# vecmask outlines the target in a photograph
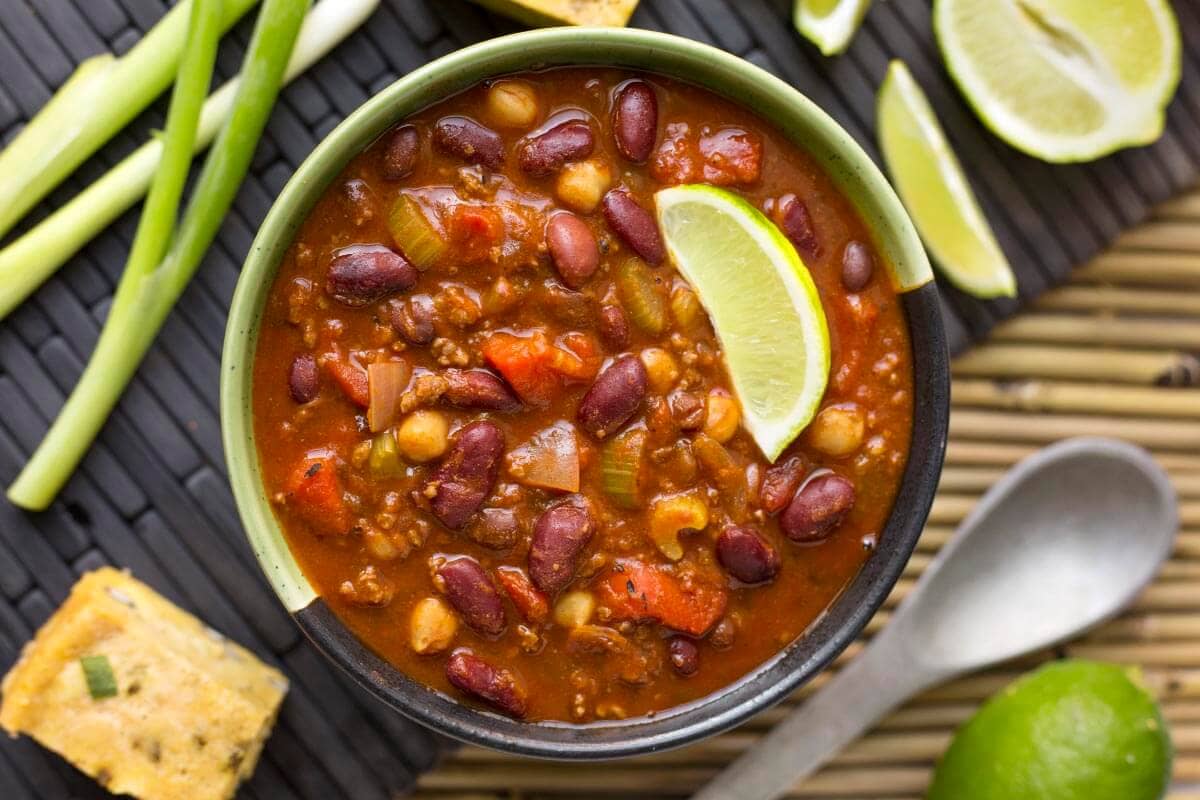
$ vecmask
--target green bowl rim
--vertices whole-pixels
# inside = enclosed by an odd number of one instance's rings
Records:
[[[236,504],[255,556],[281,602],[323,651],[342,645],[321,639],[346,637],[329,629],[331,616],[293,557],[274,516],[260,476],[252,422],[251,371],[263,306],[281,259],[316,200],[349,161],[390,126],[438,100],[457,93],[491,76],[562,66],[623,67],[663,75],[702,86],[754,110],[817,159],[862,216],[886,260],[932,277],[925,251],[901,203],[879,169],[844,129],[798,90],[749,62],[713,47],[669,34],[626,28],[563,28],[526,31],[497,38],[446,55],[409,73],[369,99],[319,143],[280,192],[253,241],[233,297],[223,346],[220,395],[223,445]],[[705,704],[776,670],[776,683],[789,690],[824,666],[856,636],[899,575],[928,513],[936,482],[944,452],[948,383],[944,338],[936,311],[936,289],[930,283],[904,296],[907,309],[918,303],[930,335],[923,337],[933,351],[929,456],[907,517],[897,535],[900,559],[872,579],[887,585],[869,589],[870,614],[853,613],[837,634],[789,667],[786,680],[780,682],[780,662],[807,634],[729,687],[677,709],[607,727],[632,728],[639,724],[655,729],[624,742],[576,737],[574,744],[537,742],[512,733],[512,720],[457,704],[471,720],[449,725],[441,715],[408,705],[399,710],[458,738],[533,755],[582,758],[609,757],[679,745],[728,727],[784,695],[778,687],[739,699],[735,708],[704,711]],[[385,680],[358,660],[378,661],[368,650],[349,660],[326,653],[389,703],[397,705],[395,675]],[[575,731],[606,727],[602,722],[579,726],[525,725],[530,729]],[[670,730],[658,730],[673,716],[700,715]],[[441,703],[447,695],[428,689],[421,703]],[[305,620],[302,611],[319,608],[320,623]]]

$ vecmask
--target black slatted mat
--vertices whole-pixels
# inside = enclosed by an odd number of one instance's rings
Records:
[[[319,656],[301,637],[261,577],[241,531],[225,475],[218,421],[219,354],[228,302],[255,230],[293,169],[340,119],[400,74],[465,44],[517,29],[461,0],[387,0],[365,27],[284,91],[243,189],[211,252],[82,467],[49,512],[29,516],[0,500],[0,671],[7,671],[22,645],[65,596],[79,573],[105,563],[119,564],[289,673],[293,688],[258,770],[242,795],[265,799],[386,798],[410,786],[416,774],[434,764],[441,745],[435,738],[372,700]],[[836,117],[874,157],[874,94],[890,58],[902,57],[930,96],[1020,279],[1020,300],[985,303],[946,290],[946,311],[953,347],[960,350],[1105,246],[1123,229],[1143,219],[1150,207],[1193,183],[1200,169],[1200,5],[1190,0],[1176,2],[1187,51],[1181,90],[1169,110],[1166,133],[1154,147],[1126,151],[1089,165],[1051,166],[1018,154],[985,132],[950,84],[933,43],[928,5],[920,0],[876,2],[848,55],[827,61],[792,31],[784,3],[771,0],[643,0],[633,24],[703,40],[744,57],[793,83]],[[0,482],[7,485],[44,433],[93,346],[137,221],[132,212],[88,246],[0,327]],[[85,57],[106,49],[124,53],[165,11],[163,0],[0,0],[0,140],[7,142]],[[0,742],[0,798],[105,797],[91,781],[28,740]],[[87,164],[33,216],[60,203],[121,158],[163,122],[161,102]],[[223,80],[236,70],[251,27],[244,21],[224,43],[218,68]]]

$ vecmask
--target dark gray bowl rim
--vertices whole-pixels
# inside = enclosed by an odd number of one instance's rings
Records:
[[[619,66],[655,72],[709,88],[755,110],[816,157],[853,202],[876,237],[875,244],[891,264],[904,264],[907,274],[930,275],[928,262],[913,227],[887,182],[860,147],[832,119],[793,88],[735,56],[681,37],[639,30],[560,28],[513,34],[452,53],[404,77],[369,100],[319,144],[282,191],[256,237],[235,292],[223,350],[221,395],[223,439],[238,510],[259,563],[277,595],[315,646],[381,700],[409,718],[462,741],[534,757],[581,760],[624,757],[678,747],[732,727],[773,704],[820,672],[859,635],[899,579],[926,521],[944,460],[949,408],[949,365],[937,290],[931,280],[901,295],[912,342],[915,394],[912,448],[893,509],[876,549],[859,574],[805,634],[734,683],[710,695],[651,716],[578,725],[554,722],[526,723],[473,707],[409,678],[363,645],[336,617],[311,586],[291,554],[275,520],[259,474],[250,413],[251,369],[263,302],[283,253],[316,199],[349,160],[395,122],[486,77],[559,65]]]

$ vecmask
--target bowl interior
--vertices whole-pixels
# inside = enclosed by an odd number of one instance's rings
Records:
[[[819,160],[874,233],[875,244],[890,262],[928,270],[926,255],[899,201],[879,171],[847,133],[815,105],[782,81],[728,53],[682,38],[640,30],[559,28],[514,34],[458,51],[411,73],[372,98],[330,134],[303,163],[274,204],[252,246],[234,296],[223,351],[221,399],[225,451],[238,508],[255,553],[274,590],[315,644],[380,698],[408,716],[454,737],[527,755],[563,758],[605,758],[648,752],[681,745],[732,726],[785,695],[818,672],[858,635],[898,578],[924,524],[941,468],[945,444],[949,388],[947,356],[935,286],[928,284],[903,296],[912,341],[916,396],[912,449],[897,499],[878,548],[865,567],[807,634],[721,692],[649,717],[586,724],[524,723],[472,708],[412,680],[375,655],[345,629],[304,578],[273,515],[260,477],[251,416],[252,366],[262,310],[279,263],[308,212],[349,160],[396,122],[489,76],[554,66],[598,64],[656,72],[700,85],[754,110]]]

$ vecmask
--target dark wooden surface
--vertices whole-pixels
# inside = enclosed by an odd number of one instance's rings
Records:
[[[82,467],[49,512],[30,516],[0,500],[0,671],[7,671],[24,643],[62,600],[79,573],[108,562],[122,566],[289,673],[293,688],[258,770],[242,795],[261,798],[383,798],[404,790],[436,761],[440,745],[432,736],[370,699],[304,641],[262,579],[243,536],[226,479],[219,433],[217,389],[224,320],[242,259],[273,198],[315,143],[367,97],[410,69],[466,44],[517,29],[461,0],[384,0],[382,9],[341,47],[285,90],[256,156],[254,169],[210,254]],[[1087,166],[1050,166],[1016,153],[982,129],[945,75],[929,29],[929,6],[920,0],[877,2],[847,56],[827,61],[791,30],[785,5],[767,0],[644,0],[633,23],[711,42],[784,77],[835,116],[874,157],[874,95],[889,58],[902,57],[929,94],[1019,277],[1020,300],[983,303],[946,290],[946,316],[953,346],[961,350],[1108,244],[1120,231],[1144,218],[1151,206],[1195,182],[1200,164],[1200,3],[1176,2],[1186,45],[1183,86],[1169,110],[1167,133],[1154,147],[1123,152]],[[92,348],[137,221],[132,212],[92,243],[0,326],[0,483],[11,482],[64,400]],[[105,50],[125,52],[166,10],[162,0],[0,0],[0,141],[7,142],[86,56]],[[106,797],[93,783],[27,739],[0,742],[0,798]],[[34,214],[34,219],[97,177],[163,123],[161,102],[83,167]],[[251,26],[244,22],[225,41],[218,64],[223,79],[236,71]]]

